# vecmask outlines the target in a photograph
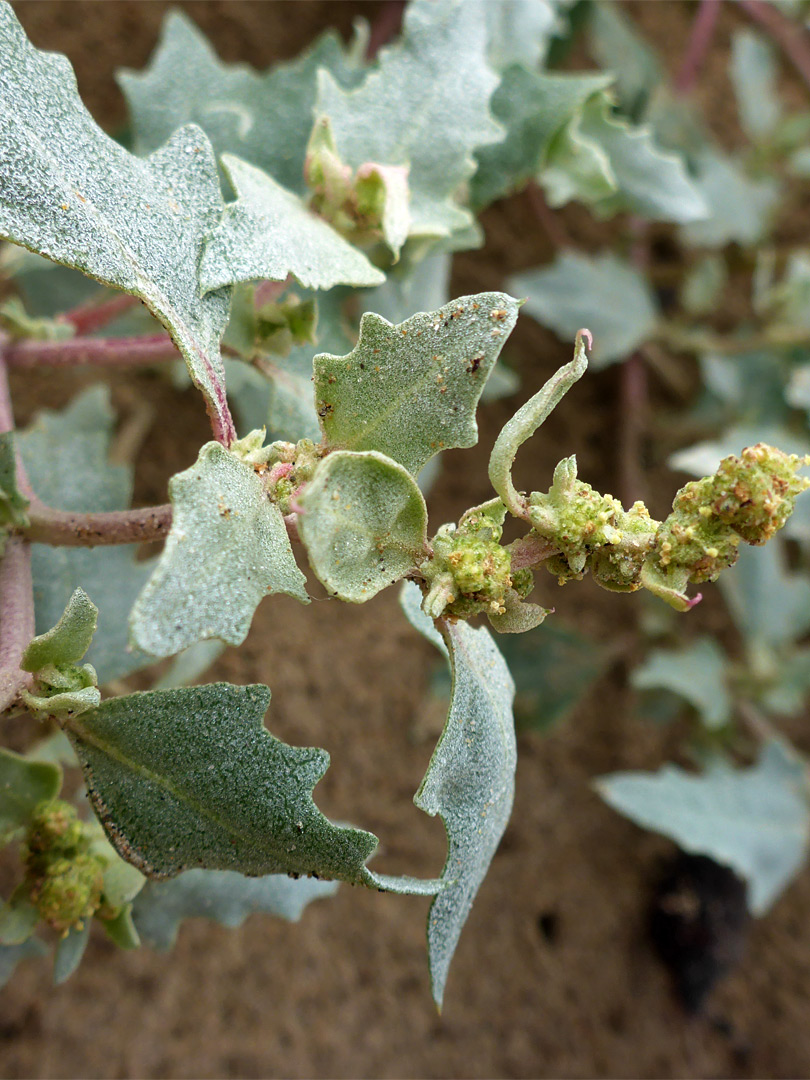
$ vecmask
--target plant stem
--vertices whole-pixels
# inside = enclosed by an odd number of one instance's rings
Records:
[[[89,513],[81,513],[57,510],[46,505],[32,495],[28,511],[29,526],[23,530],[25,537],[30,541],[65,547],[88,547],[134,543],[163,539],[168,533],[171,526],[172,514],[171,504],[120,511]]]
[[[810,89],[810,48],[804,27],[799,23],[794,23],[783,15],[774,5],[763,0],[738,0],[738,5],[748,16],[751,20],[759,24],[780,47],[792,64],[806,86]]]
[[[141,301],[135,296],[124,292],[104,301],[96,303],[90,302],[81,305],[61,316],[62,320],[71,324],[77,335],[86,335],[105,326]]]
[[[19,692],[31,682],[30,674],[21,670],[20,665],[24,651],[34,636],[35,631],[31,566],[30,543],[20,537],[10,536],[7,541],[0,565],[0,714],[13,703]]]
[[[674,80],[674,89],[679,96],[687,96],[693,90],[712,41],[720,10],[720,0],[701,0],[692,28],[688,44],[680,68]]]
[[[179,359],[180,354],[168,334],[158,334],[144,337],[124,338],[105,338],[77,337],[61,341],[25,340],[8,345],[5,356],[8,367],[28,368],[46,365],[53,366],[67,366],[90,365],[113,367],[156,364]]]
[[[31,676],[19,668],[24,650],[34,636],[35,629],[30,550],[30,543],[21,537],[9,536],[6,541],[4,552],[0,558],[0,714],[11,705],[21,689],[30,683]],[[0,433],[15,430],[4,357],[4,341],[0,337]],[[17,459],[18,483],[27,488],[28,482]]]

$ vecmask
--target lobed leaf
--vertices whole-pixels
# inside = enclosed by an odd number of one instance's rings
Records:
[[[512,808],[517,755],[512,708],[515,687],[505,663],[487,628],[474,629],[462,621],[442,625],[443,651],[449,658],[452,675],[451,703],[445,727],[414,803],[431,816],[440,815],[447,831],[448,853],[442,876],[445,886],[432,903],[428,917],[429,962],[434,999],[441,1008],[450,963],[471,906],[505,830]],[[405,613],[417,629],[436,645],[435,632],[417,606],[417,586],[408,582],[403,591]]]
[[[683,650],[661,649],[651,651],[643,663],[632,672],[631,683],[638,689],[665,689],[688,701],[699,713],[705,727],[711,730],[721,728],[731,720],[732,698],[726,678],[728,660],[724,652],[713,638],[701,636]]]
[[[540,323],[550,328],[563,340],[573,339],[580,327],[587,326],[593,334],[592,364],[597,369],[624,358],[650,335],[658,317],[656,301],[645,278],[625,261],[607,252],[593,258],[565,250],[549,268],[526,272],[511,279],[507,285],[515,294],[527,296],[526,311]]]
[[[114,420],[107,387],[96,386],[83,393],[61,412],[42,411],[29,428],[17,435],[21,457],[35,493],[48,505],[61,510],[85,512],[122,510],[130,505],[132,486],[132,468],[109,462],[110,441]],[[90,548],[63,548],[34,543],[31,554],[37,632],[44,633],[57,623],[76,587],[83,587],[99,610],[100,633],[95,636],[86,657],[98,673],[100,684],[122,677],[152,661],[142,651],[129,649],[127,621],[132,606],[158,560],[136,561],[137,545]]]
[[[554,138],[578,113],[593,94],[610,84],[612,76],[596,74],[578,75],[537,72],[516,64],[505,70],[500,84],[492,98],[492,111],[495,118],[506,130],[506,137],[503,141],[481,147],[476,152],[477,170],[470,183],[471,203],[479,208],[521,187],[541,173]],[[499,7],[490,3],[490,9]]]
[[[312,875],[398,892],[431,895],[440,887],[438,882],[376,875],[364,865],[378,843],[371,833],[331,824],[315,806],[311,791],[327,769],[330,760],[325,750],[292,747],[273,737],[261,723],[271,695],[265,686],[241,687],[220,683],[197,687],[137,693],[104,701],[99,708],[67,723],[67,730],[82,766],[91,802],[118,854],[151,878],[169,878],[187,869],[230,870],[256,877],[278,873]]]
[[[294,879],[282,874],[273,874],[258,878],[246,877],[234,871],[188,870],[170,881],[149,881],[138,897],[133,908],[133,918],[144,945],[167,952],[174,946],[181,922],[187,918],[202,917],[212,919],[229,928],[240,926],[250,914],[259,912],[298,922],[307,904],[316,899],[333,895],[338,889],[337,882],[306,878]]]
[[[168,488],[173,507],[172,527],[159,561],[133,608],[130,623],[133,640],[137,647],[155,656],[170,656],[198,641],[214,637],[236,646],[246,638],[256,606],[269,593],[282,592],[308,603],[304,577],[295,562],[281,511],[268,497],[262,478],[251,465],[212,441],[203,447],[194,466],[173,477]]]
[[[500,71],[514,64],[520,64],[531,71],[544,63],[551,39],[563,33],[566,25],[562,13],[571,6],[568,0],[501,0],[497,3],[482,0],[483,14],[487,22],[488,40],[488,58],[493,67]]]
[[[749,768],[736,770],[719,761],[701,776],[690,775],[676,766],[666,765],[657,774],[618,773],[598,779],[595,787],[609,805],[643,827],[664,834],[688,852],[705,855],[733,869],[747,881],[749,905],[755,915],[763,914],[804,864],[810,832],[806,766],[782,741],[774,740],[764,746],[757,764]]]
[[[365,164],[410,166],[411,236],[444,237],[473,225],[472,216],[458,204],[456,193],[475,170],[472,154],[478,146],[497,141],[502,132],[489,113],[489,100],[499,80],[487,61],[488,37],[486,21],[479,5],[453,0],[416,0],[406,7],[402,38],[379,53],[377,68],[371,71],[360,86],[352,90],[342,89],[328,71],[319,71],[316,113],[329,118],[340,158],[354,170]]]
[[[358,343],[348,356],[317,355],[314,361],[316,404],[327,446],[350,450],[374,450],[393,458],[415,475],[428,460],[445,448],[474,446],[478,438],[474,415],[482,390],[505,341],[516,323],[519,302],[501,292],[462,297],[431,313],[420,313],[395,326],[372,312],[362,315]]]
[[[329,289],[336,285],[373,286],[385,281],[385,275],[374,267],[364,254],[350,244],[325,221],[307,208],[303,201],[264,172],[232,155],[226,154],[221,159],[224,170],[237,195],[237,202],[227,204],[222,220],[207,242],[200,267],[200,281],[203,294],[234,283],[260,279],[281,281],[292,275],[304,288]]]
[[[226,290],[199,297],[197,268],[205,239],[218,222],[223,206],[213,152],[204,134],[192,125],[175,132],[166,144],[145,160],[135,158],[97,126],[80,100],[71,66],[63,56],[39,51],[29,43],[9,4],[0,6],[0,90],[4,104],[0,122],[0,144],[5,161],[0,177],[0,236],[89,275],[106,284],[139,296],[170,332],[225,439],[233,436],[225,395],[219,341],[227,321],[229,296]]]
[[[665,80],[665,74],[657,57],[644,39],[637,33],[634,25],[619,6],[606,0],[589,5],[589,49],[600,66],[610,73],[615,80],[617,96],[624,112],[637,121],[643,118],[650,100]]]
[[[144,72],[120,71],[116,77],[129,105],[136,153],[146,155],[161,146],[181,124],[196,123],[206,132],[218,157],[224,153],[236,154],[267,172],[285,187],[302,194],[305,189],[303,167],[316,93],[316,74],[320,68],[328,70],[341,86],[354,86],[363,76],[355,51],[347,51],[336,32],[327,32],[296,60],[276,65],[260,74],[245,64],[228,64],[220,61],[206,37],[182,11],[174,10],[166,14],[159,44]]]
[[[312,481],[297,498],[302,511],[298,519],[299,531],[315,574],[333,594],[348,602],[363,603],[407,574],[425,554],[427,514],[424,499],[413,477],[403,466],[375,451],[335,451],[319,463]]]

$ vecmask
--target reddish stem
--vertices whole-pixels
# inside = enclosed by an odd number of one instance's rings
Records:
[[[80,337],[59,341],[28,340],[17,342],[7,347],[5,356],[8,367],[28,368],[47,365],[52,366],[76,366],[80,365],[117,366],[151,365],[179,359],[180,354],[168,334],[158,334],[144,337],[122,338],[102,338]]]
[[[164,539],[171,527],[172,509],[171,504],[120,511],[92,513],[82,513],[56,510],[42,503],[36,496],[31,496],[28,514],[30,524],[24,531],[26,538],[32,541],[58,546],[92,547],[102,545],[115,545]]]
[[[19,668],[23,653],[35,633],[30,543],[22,538],[10,536],[0,557],[0,714],[11,705],[21,689],[30,683],[30,675]],[[3,352],[4,342],[0,338],[0,432],[14,431],[14,422]],[[18,482],[27,483],[18,460]]]
[[[81,305],[61,316],[62,320],[72,324],[77,335],[87,335],[105,326],[140,302],[138,297],[130,294],[122,293],[104,301],[95,303],[91,302]]]
[[[759,24],[779,46],[788,58],[807,87],[810,88],[810,44],[806,31],[801,23],[792,21],[783,15],[772,3],[768,3],[763,0],[738,0],[738,5],[751,20]]]
[[[720,0],[700,0],[697,14],[693,23],[688,44],[679,71],[674,80],[674,87],[678,95],[687,96],[693,90],[711,44],[720,11]]]

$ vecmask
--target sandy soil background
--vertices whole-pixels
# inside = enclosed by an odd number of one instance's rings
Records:
[[[0,1075],[7,1077],[611,1077],[806,1076],[810,1070],[810,1028],[807,1023],[810,878],[805,874],[753,930],[744,962],[713,996],[710,1014],[730,1021],[733,1035],[721,1034],[709,1019],[685,1017],[646,938],[646,913],[652,883],[670,846],[612,814],[589,789],[590,777],[618,768],[654,767],[677,752],[679,729],[657,727],[639,716],[625,677],[633,652],[618,652],[612,667],[565,725],[547,735],[521,734],[515,814],[467,925],[450,975],[444,1014],[438,1017],[429,994],[424,948],[425,901],[342,888],[335,899],[315,903],[296,926],[254,916],[235,932],[196,919],[184,925],[174,955],[124,954],[95,934],[80,972],[61,988],[52,987],[47,962],[27,963],[0,996]],[[268,726],[286,741],[326,747],[334,762],[316,795],[324,812],[374,830],[382,839],[380,870],[437,873],[444,855],[442,828],[410,803],[428,761],[439,722],[428,695],[433,656],[400,618],[393,590],[359,609],[325,600],[306,609],[283,597],[262,604],[245,647],[225,653],[210,676],[238,682],[264,681],[274,690]],[[118,65],[142,66],[154,45],[165,3],[26,0],[14,6],[36,45],[68,53],[91,111],[108,127],[120,124],[126,114],[110,74]],[[347,32],[358,11],[374,20],[379,6],[352,2],[216,2],[179,4],[216,40],[222,56],[263,65],[294,54],[329,24]],[[520,469],[540,488],[562,453],[577,452],[581,474],[603,490],[616,490],[617,379],[615,369],[584,379],[523,453]],[[167,476],[191,463],[208,432],[199,394],[174,391],[156,373],[111,378],[116,404],[125,412],[142,396],[154,405],[150,460],[137,469],[137,500],[164,501]],[[498,287],[507,273],[548,258],[551,249],[525,198],[519,197],[486,214],[487,249],[458,260],[454,294]],[[485,408],[476,450],[446,453],[445,471],[429,499],[434,526],[486,497],[486,463],[493,440],[516,401]],[[541,583],[542,598],[597,639],[629,641],[641,608],[636,599],[603,593],[587,582],[560,591],[550,578]],[[558,342],[524,318],[510,345],[510,359],[523,376],[522,401],[568,356]],[[628,5],[674,63],[683,48],[694,4],[670,1]],[[724,67],[734,14],[726,13],[701,91],[725,140],[736,135]],[[29,419],[37,403],[58,407],[88,378],[52,374],[14,378],[19,422]],[[680,480],[660,466],[665,444],[652,442],[648,462],[654,510],[665,508]],[[565,221],[581,245],[597,244],[610,232],[574,209]],[[719,628],[724,615],[716,595],[694,616]],[[791,733],[806,751],[810,740],[798,724]]]

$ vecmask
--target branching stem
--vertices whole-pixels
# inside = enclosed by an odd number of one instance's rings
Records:
[[[720,10],[720,0],[701,0],[692,28],[686,51],[679,71],[674,80],[674,87],[678,95],[686,96],[693,90],[711,44]]]
[[[143,542],[163,539],[168,535],[172,518],[172,504],[120,511],[89,513],[81,513],[57,510],[46,505],[34,496],[31,500],[28,511],[29,525],[24,531],[26,538],[32,541],[56,546],[79,547],[89,547]]]
[[[42,366],[71,366],[88,365],[116,367],[158,364],[181,358],[180,354],[168,334],[158,334],[143,337],[111,338],[77,337],[60,341],[27,340],[14,343],[6,348],[6,362],[9,367],[26,368]]]

